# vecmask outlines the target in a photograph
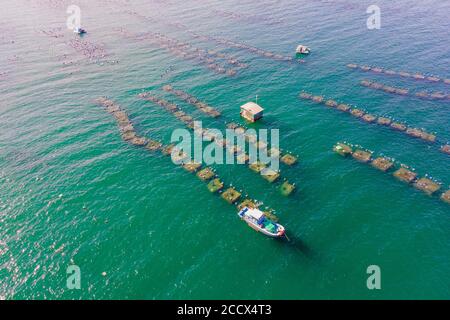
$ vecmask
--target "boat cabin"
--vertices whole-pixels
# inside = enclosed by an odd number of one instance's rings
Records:
[[[259,220],[264,217],[264,216],[263,212],[257,209],[255,209],[249,208],[247,212],[249,216],[250,216],[256,220],[258,221]]]
[[[254,122],[262,118],[264,109],[260,106],[257,104],[253,102],[248,102],[240,107],[241,111],[240,110],[240,115],[248,121],[253,122]]]

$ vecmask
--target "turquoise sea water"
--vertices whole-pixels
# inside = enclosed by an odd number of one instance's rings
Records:
[[[443,191],[450,185],[449,156],[439,152],[438,145],[429,145],[393,131],[358,121],[352,117],[297,98],[301,90],[321,94],[434,131],[442,142],[450,141],[449,103],[390,95],[358,85],[363,78],[414,90],[449,91],[449,86],[353,71],[345,66],[350,62],[450,77],[450,3],[445,1],[381,1],[381,30],[366,29],[367,9],[372,1],[124,1],[78,1],[82,15],[82,24],[89,32],[83,39],[104,47],[108,55],[101,62],[93,61],[67,44],[77,36],[65,28],[67,1],[50,0],[6,2],[0,15],[0,152],[0,297],[10,299],[120,299],[124,298],[169,299],[236,298],[240,299],[357,298],[367,299],[396,298],[450,298],[450,206],[365,165],[334,155],[331,147],[338,141],[346,140],[394,158],[415,168],[420,175],[428,174],[442,182]],[[222,111],[224,120],[240,122],[238,106],[258,95],[258,102],[265,107],[265,117],[260,126],[280,129],[281,147],[299,155],[300,163],[293,167],[281,166],[282,176],[297,184],[297,192],[287,199],[276,188],[242,166],[214,166],[222,179],[277,210],[281,222],[287,229],[291,242],[274,241],[254,232],[236,217],[235,208],[208,192],[204,183],[163,157],[122,142],[114,119],[92,101],[105,94],[126,109],[140,134],[168,142],[172,131],[181,125],[169,114],[136,96],[144,90],[158,90],[168,83],[189,92]],[[203,66],[174,56],[149,41],[138,41],[122,36],[120,27],[134,33],[156,31],[205,49],[218,49],[248,63],[249,67],[233,77],[215,74]],[[269,60],[248,52],[197,39],[172,23],[180,23],[197,32],[246,43],[291,57],[298,42],[314,49],[304,65]],[[371,291],[366,288],[366,267],[379,264],[382,274],[382,290]],[[73,263],[81,268],[81,290],[68,290],[66,268]],[[185,110],[204,120],[208,126],[222,123],[209,120],[189,106],[178,101]],[[216,14],[220,11],[239,13],[241,17],[231,18]],[[142,20],[126,12],[135,11],[154,20]],[[46,36],[42,31],[54,31],[57,37]]]

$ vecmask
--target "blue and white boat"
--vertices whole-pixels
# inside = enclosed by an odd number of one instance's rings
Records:
[[[281,225],[271,220],[265,216],[263,212],[259,210],[254,208],[245,207],[238,212],[238,216],[248,224],[252,228],[259,232],[260,232],[270,237],[276,238],[280,238],[285,236],[285,228]]]

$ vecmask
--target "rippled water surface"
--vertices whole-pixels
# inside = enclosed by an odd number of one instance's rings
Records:
[[[450,206],[366,165],[334,155],[331,147],[338,141],[349,141],[412,166],[422,176],[427,174],[440,181],[445,191],[450,183],[449,156],[439,152],[439,146],[450,140],[449,101],[422,100],[409,96],[391,95],[358,85],[361,80],[368,79],[416,91],[424,90],[450,93],[450,85],[358,72],[345,67],[350,62],[450,78],[449,25],[450,2],[446,1],[381,1],[381,30],[368,30],[366,25],[368,1],[231,1],[201,0],[173,1],[79,0],[87,47],[81,50],[78,37],[65,27],[67,6],[74,2],[53,0],[4,1],[0,17],[0,279],[0,297],[9,299],[136,298],[152,299],[213,298],[266,298],[285,299],[308,298],[449,298],[450,248]],[[152,90],[168,97],[160,88],[169,83],[191,93],[222,111],[223,120],[212,121],[182,101],[178,104],[210,126],[224,124],[220,121],[239,121],[239,105],[258,96],[258,102],[265,107],[265,118],[259,126],[280,129],[281,147],[299,155],[300,163],[293,167],[281,166],[282,176],[297,185],[297,191],[287,199],[279,194],[278,184],[271,185],[242,166],[214,166],[223,180],[276,210],[292,241],[278,242],[255,233],[237,218],[235,208],[208,192],[204,183],[163,157],[122,142],[114,119],[93,102],[99,96],[109,96],[127,112],[140,134],[169,143],[171,132],[181,124],[161,108],[137,98],[140,92]],[[178,58],[149,40],[138,40],[126,35],[155,31],[203,49],[213,49],[234,56],[250,66],[233,77],[215,73],[199,63]],[[439,141],[430,145],[382,127],[366,124],[340,112],[297,98],[301,90],[319,94],[435,132]],[[193,32],[248,44],[290,57],[298,43],[308,44],[314,51],[302,64],[277,61],[215,42],[193,37]],[[382,269],[382,291],[368,291],[366,268],[373,263]],[[81,268],[81,290],[66,289],[66,268],[73,263]]]

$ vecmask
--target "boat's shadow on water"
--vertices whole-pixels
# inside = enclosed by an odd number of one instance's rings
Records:
[[[285,238],[277,239],[277,242],[281,245],[291,248],[296,251],[300,253],[304,256],[310,259],[314,259],[315,253],[311,249],[304,241],[297,237],[293,236],[289,236],[289,238]]]

